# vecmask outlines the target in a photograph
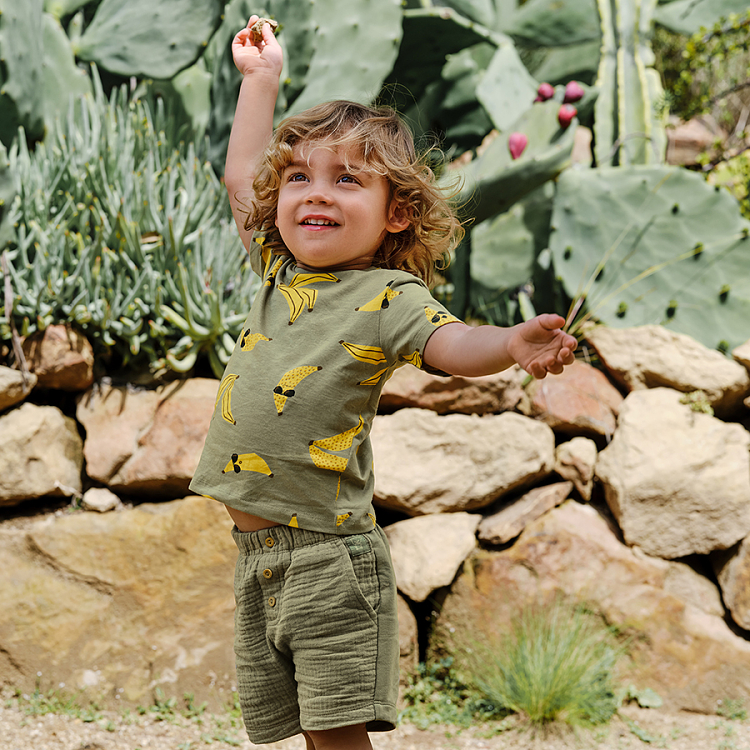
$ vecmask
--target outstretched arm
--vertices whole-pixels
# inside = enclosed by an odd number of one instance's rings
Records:
[[[249,20],[247,26],[236,35],[232,43],[233,58],[236,66],[243,76],[228,146],[225,168],[225,186],[228,192],[234,218],[244,245],[247,249],[252,238],[252,232],[245,230],[246,206],[253,193],[252,186],[260,159],[271,137],[273,130],[273,116],[283,62],[283,52],[268,23],[262,26],[262,40],[254,41],[251,28],[258,20],[258,15],[252,15]]]
[[[574,337],[562,331],[564,320],[560,315],[542,314],[528,321],[509,328],[490,326],[471,327],[461,322],[447,324],[439,328],[430,336],[424,351],[424,360],[429,366],[452,374],[473,377],[486,375],[501,371],[517,363],[536,379],[542,379],[548,374],[560,374],[565,366],[572,363],[577,342]]]

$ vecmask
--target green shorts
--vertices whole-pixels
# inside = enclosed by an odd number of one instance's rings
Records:
[[[245,534],[234,528],[232,534],[240,552],[235,573],[235,649],[239,696],[246,730],[252,743],[271,743],[308,730],[324,730],[366,722],[368,731],[388,731],[396,726],[399,671],[399,654],[396,586],[387,541],[379,526],[367,534],[343,536],[279,526]]]

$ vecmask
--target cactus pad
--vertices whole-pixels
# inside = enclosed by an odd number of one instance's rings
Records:
[[[747,340],[750,311],[750,277],[747,272],[750,245],[750,223],[741,216],[737,202],[726,190],[708,185],[699,175],[680,168],[653,166],[635,166],[589,170],[567,170],[559,179],[554,206],[550,244],[555,270],[570,298],[584,296],[589,316],[616,328],[658,323],[692,336],[711,348],[732,349]]]

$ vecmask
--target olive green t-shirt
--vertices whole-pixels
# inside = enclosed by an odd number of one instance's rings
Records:
[[[250,252],[252,266],[263,281],[226,368],[220,387],[204,449],[190,488],[234,508],[279,523],[327,533],[356,534],[371,530],[375,523],[373,496],[373,459],[369,436],[383,384],[398,367],[408,362],[421,367],[425,343],[437,327],[458,320],[436,302],[423,282],[407,272],[374,268],[315,274],[298,268],[293,258],[274,256],[253,241]]]

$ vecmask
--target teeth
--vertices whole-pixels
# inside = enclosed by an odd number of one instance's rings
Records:
[[[335,226],[335,222],[329,220],[321,219],[307,219],[302,222],[305,224],[320,225],[324,225]]]

